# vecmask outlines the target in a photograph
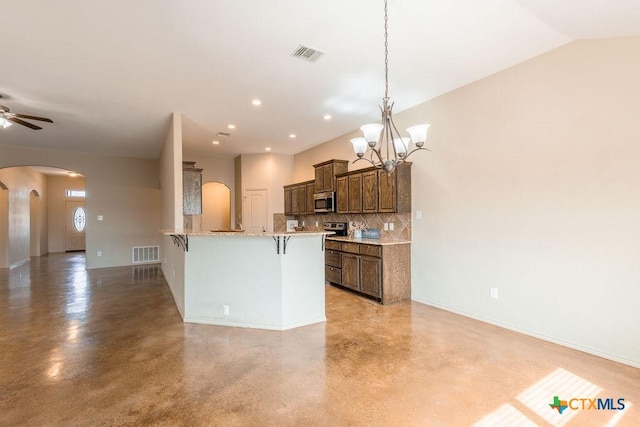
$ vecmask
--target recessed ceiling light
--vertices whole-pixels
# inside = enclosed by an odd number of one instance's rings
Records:
[[[219,145],[220,143],[219,141],[215,140],[211,142],[213,143],[211,144],[215,145]]]
[[[290,135],[289,133],[289,138],[296,138],[296,134],[291,133]]]
[[[332,116],[328,114],[327,114],[323,116],[323,119],[326,120],[331,120]]]
[[[233,124],[228,124],[227,128],[230,129],[236,129],[236,126]]]
[[[271,147],[267,147],[266,146],[265,151],[271,151],[272,150]]]
[[[251,101],[252,105],[256,106],[260,106],[261,104],[261,100],[257,99],[255,99]]]

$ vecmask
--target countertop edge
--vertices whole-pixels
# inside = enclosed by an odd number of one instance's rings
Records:
[[[413,243],[409,240],[400,240],[378,239],[373,239],[365,238],[355,239],[351,237],[339,236],[328,236],[327,240],[342,242],[351,243],[358,243],[375,245],[384,246],[391,245],[410,244]]]
[[[225,232],[197,231],[173,230],[160,230],[160,234],[169,235],[203,236],[213,236],[211,237],[219,236],[230,237],[228,236],[237,237],[280,237],[284,236],[289,237],[318,236],[328,236],[334,234],[334,232],[327,232],[321,231],[315,232],[311,231],[291,232],[280,232],[276,233],[270,232],[260,233],[238,232]]]

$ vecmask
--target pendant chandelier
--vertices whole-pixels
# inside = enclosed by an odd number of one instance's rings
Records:
[[[423,147],[426,140],[429,124],[421,124],[407,128],[410,137],[401,137],[393,121],[392,114],[393,103],[389,104],[388,87],[388,23],[387,0],[384,0],[384,35],[385,57],[385,94],[382,105],[380,108],[382,115],[381,123],[368,124],[361,127],[364,137],[351,139],[355,153],[358,157],[354,162],[361,160],[367,160],[376,167],[384,169],[389,175],[395,170],[396,166],[402,163],[414,152],[420,150],[429,150]],[[369,156],[365,157],[366,151],[370,152]],[[411,150],[410,143],[416,146]]]

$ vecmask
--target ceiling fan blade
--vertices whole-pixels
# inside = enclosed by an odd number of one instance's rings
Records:
[[[20,114],[13,114],[14,118],[15,117],[26,119],[42,121],[52,123],[54,122],[51,119],[35,116]]]
[[[34,130],[39,130],[43,128],[27,122],[15,117],[5,117],[5,120],[28,127]]]

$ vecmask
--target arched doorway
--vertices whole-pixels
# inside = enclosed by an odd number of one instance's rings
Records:
[[[202,230],[226,229],[230,229],[231,225],[231,193],[229,187],[219,182],[210,182],[204,184],[202,188],[202,197],[203,209],[201,225]]]
[[[40,195],[35,189],[30,192],[30,256],[32,257],[41,255],[40,234],[41,225],[40,212]]]
[[[8,203],[9,199],[8,194],[8,189],[4,183],[0,182],[0,268],[9,268],[9,240],[8,235],[9,217],[8,210],[9,212]]]
[[[79,192],[84,194],[85,184],[84,176],[65,169],[41,166],[12,166],[0,169],[0,179],[4,188],[0,188],[0,267],[13,268],[36,257],[55,252],[65,252],[66,208],[67,201],[84,200],[84,195],[80,196],[75,195]]]

